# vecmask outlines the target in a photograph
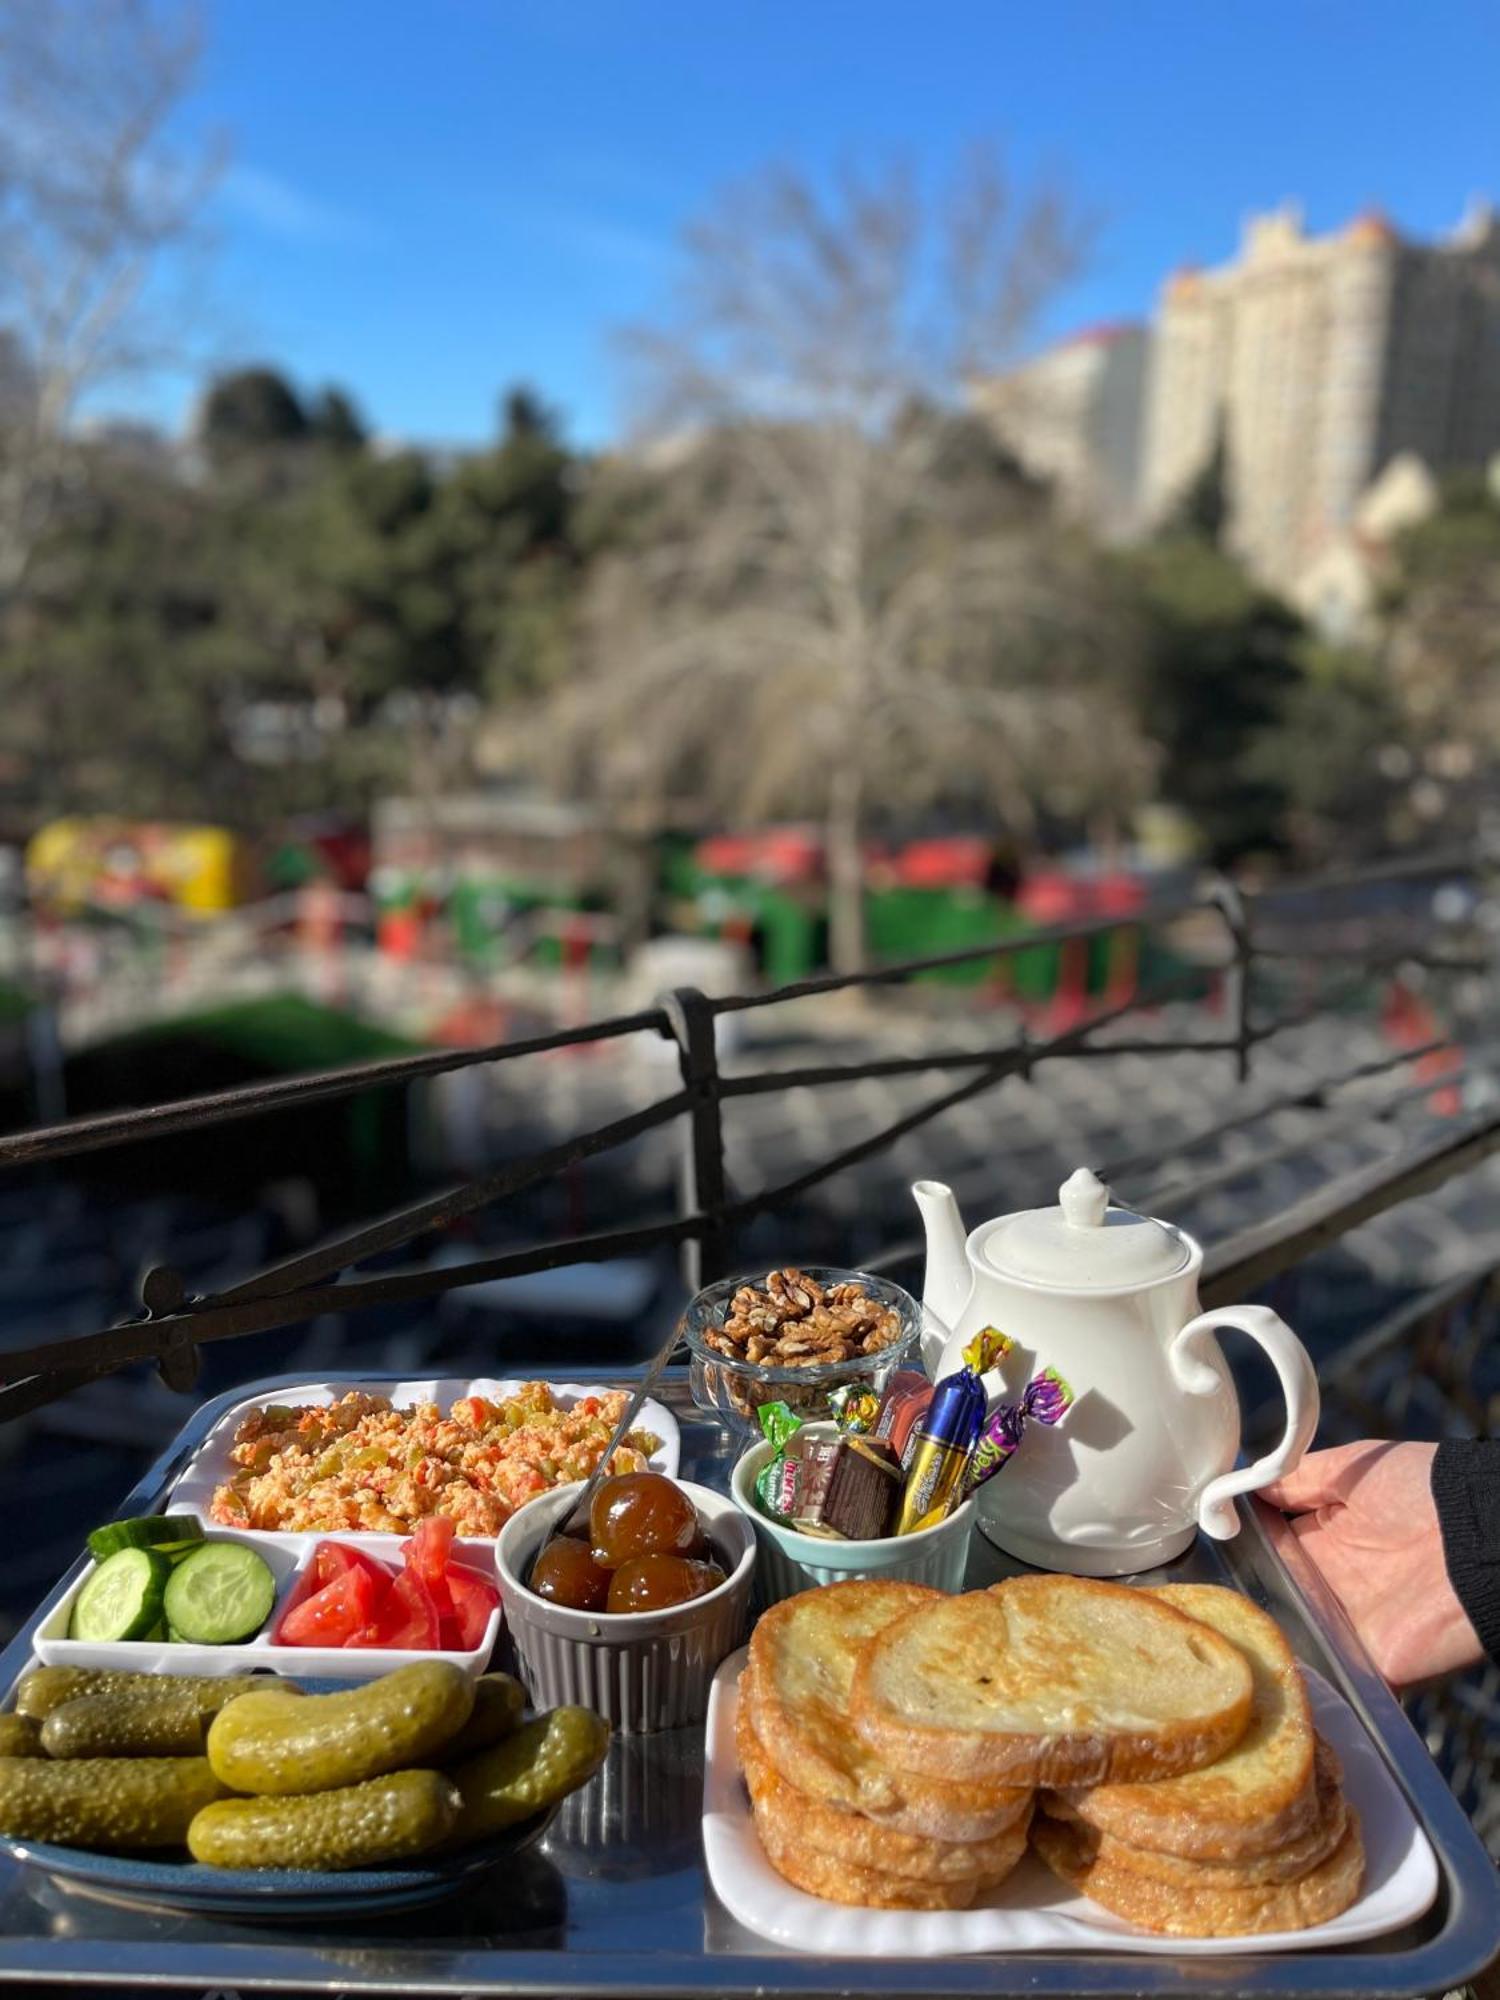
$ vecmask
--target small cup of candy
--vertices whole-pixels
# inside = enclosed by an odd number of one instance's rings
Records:
[[[506,1620],[527,1686],[537,1708],[571,1704],[592,1707],[624,1733],[642,1733],[703,1720],[713,1671],[743,1639],[756,1554],[754,1531],[724,1494],[648,1472],[618,1475],[599,1486],[586,1520],[572,1518],[583,1489],[577,1482],[539,1497],[514,1514],[497,1539],[495,1557]]]
[[[918,1583],[953,1592],[963,1587],[975,1510],[973,1493],[1007,1465],[1030,1423],[1056,1424],[1064,1417],[1073,1395],[1055,1371],[1045,1370],[1013,1401],[992,1392],[993,1372],[1013,1348],[1005,1336],[987,1327],[966,1346],[962,1368],[935,1385],[917,1371],[897,1371],[880,1394],[854,1386],[833,1394],[829,1421],[805,1423],[784,1403],[761,1407],[763,1440],[740,1458],[730,1481],[735,1502],[753,1523],[760,1543],[759,1594],[766,1605],[816,1585],[865,1577]]]
[[[940,1523],[909,1535],[848,1536],[803,1528],[766,1513],[756,1494],[756,1479],[773,1465],[778,1448],[768,1440],[752,1447],[737,1463],[730,1483],[734,1501],[753,1525],[760,1549],[758,1597],[767,1606],[815,1586],[864,1578],[919,1583],[949,1591],[962,1589],[975,1507],[965,1501]],[[841,1442],[833,1423],[807,1425],[810,1443]]]

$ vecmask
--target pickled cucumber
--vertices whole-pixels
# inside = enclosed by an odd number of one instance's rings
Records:
[[[25,1675],[17,1689],[15,1703],[17,1713],[41,1721],[63,1703],[84,1695],[133,1693],[159,1695],[164,1688],[193,1694],[204,1717],[210,1716],[243,1693],[273,1688],[278,1694],[297,1694],[296,1684],[263,1676],[240,1675],[217,1677],[178,1676],[118,1670],[97,1670],[66,1666],[40,1666]]]
[[[346,1787],[298,1796],[228,1799],[200,1811],[188,1830],[188,1846],[196,1861],[223,1868],[286,1868],[338,1870],[386,1863],[423,1853],[440,1843],[456,1824],[459,1795],[450,1780],[434,1770],[408,1769]]]
[[[603,1762],[610,1739],[610,1725],[591,1711],[577,1707],[561,1707],[526,1723],[496,1745],[453,1766],[450,1774],[462,1797],[459,1818],[447,1845],[454,1847],[491,1836],[553,1804],[587,1782]]]
[[[11,1837],[107,1851],[181,1846],[196,1815],[225,1792],[204,1758],[79,1759],[63,1762],[14,1757],[0,1759],[0,1831]]]
[[[41,1746],[47,1755],[61,1759],[84,1757],[202,1756],[206,1724],[197,1696],[189,1692],[176,1692],[169,1679],[149,1692],[124,1692],[78,1696],[57,1706],[41,1725]]]
[[[474,1684],[475,1705],[468,1720],[453,1738],[443,1746],[441,1756],[445,1766],[460,1758],[467,1757],[509,1735],[520,1723],[525,1705],[525,1690],[515,1678],[501,1671],[482,1675]]]
[[[232,1791],[281,1796],[326,1791],[425,1763],[467,1722],[474,1703],[473,1683],[454,1664],[434,1660],[414,1663],[350,1691],[288,1699],[278,1692],[252,1693],[232,1703],[213,1719],[207,1740],[207,1754],[214,1771]]]
[[[45,1754],[41,1746],[39,1726],[34,1719],[14,1713],[0,1714],[0,1757],[38,1757]]]

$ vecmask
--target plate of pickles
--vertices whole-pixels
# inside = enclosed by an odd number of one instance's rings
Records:
[[[361,1683],[293,1682],[267,1675],[195,1677],[34,1666],[18,1683],[12,1708],[0,1716],[0,1850],[84,1895],[138,1906],[281,1922],[412,1908],[438,1899],[539,1839],[564,1798],[594,1777],[609,1747],[609,1724],[580,1706],[527,1716],[521,1683],[500,1672],[474,1679],[446,1661],[429,1659]]]

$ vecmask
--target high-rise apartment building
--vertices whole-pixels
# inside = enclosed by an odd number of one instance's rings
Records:
[[[1014,372],[975,385],[974,401],[1027,470],[1051,482],[1063,509],[1111,540],[1128,532],[1134,524],[1139,492],[1147,332],[1140,324],[1119,323],[1092,327],[1054,345]]]
[[[1179,272],[1165,287],[1153,340],[1143,451],[1142,512],[1147,523],[1163,514],[1225,439],[1232,545],[1267,583],[1289,590],[1351,524],[1361,496],[1396,455],[1410,452],[1435,471],[1486,463],[1500,447],[1500,219],[1487,207],[1474,209],[1450,236],[1428,245],[1403,238],[1383,217],[1368,214],[1324,238],[1306,235],[1296,209],[1285,209],[1250,220],[1237,261],[1216,270]]]

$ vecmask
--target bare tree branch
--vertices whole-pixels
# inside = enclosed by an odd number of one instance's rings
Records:
[[[824,818],[838,962],[856,964],[862,951],[862,838],[870,815],[982,792],[1000,825],[1029,834],[1038,808],[1066,797],[1087,809],[1129,807],[1149,769],[1119,705],[1097,690],[1132,641],[1099,566],[1059,540],[1043,499],[1007,459],[966,404],[971,373],[1010,360],[1086,257],[1093,226],[1057,187],[1016,190],[992,154],[975,153],[945,196],[933,200],[904,169],[846,170],[826,184],[780,166],[732,189],[687,233],[682,281],[671,314],[630,341],[644,441],[656,454],[637,547],[598,566],[584,633],[592,669],[547,718],[564,767],[635,801],[679,785],[731,820],[780,813]]]
[[[158,365],[180,350],[180,327],[168,311],[152,309],[151,290],[166,255],[186,242],[212,173],[211,160],[182,156],[167,136],[170,119],[192,81],[200,43],[195,15],[142,0],[0,0],[0,374],[0,609],[21,590],[62,491],[69,452],[69,430],[85,397],[103,384]]]

